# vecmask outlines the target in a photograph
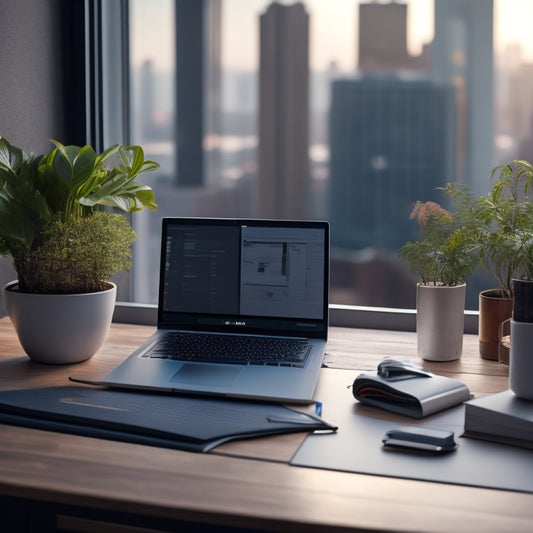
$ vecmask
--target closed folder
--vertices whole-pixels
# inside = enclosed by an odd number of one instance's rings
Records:
[[[470,392],[466,385],[459,381],[449,378],[428,373],[424,375],[407,375],[400,379],[398,378],[388,379],[377,372],[360,374],[355,380],[353,386],[353,395],[360,402],[393,412],[414,418],[422,418],[439,411],[452,407],[470,399]]]
[[[276,404],[196,397],[189,397],[155,393],[131,392],[75,386],[62,386],[0,392],[0,422],[47,430],[179,449],[197,452],[205,452],[224,442],[236,439],[302,431],[327,430],[332,431],[337,429],[315,415],[301,412]]]

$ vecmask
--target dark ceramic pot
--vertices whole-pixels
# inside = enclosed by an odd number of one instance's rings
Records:
[[[504,292],[499,289],[492,289],[480,292],[479,301],[479,345],[480,355],[483,359],[494,360],[498,360],[499,337],[500,325],[506,320],[511,318],[513,310],[513,298],[505,296]]]

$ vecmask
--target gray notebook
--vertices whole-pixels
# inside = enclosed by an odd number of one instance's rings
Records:
[[[533,402],[516,397],[512,391],[508,390],[500,393],[484,396],[467,402],[465,406],[465,436],[493,441],[533,449]]]
[[[166,394],[118,391],[75,386],[62,386],[0,392],[0,422],[41,429],[128,442],[166,447],[198,452],[205,452],[224,442],[231,440],[283,433],[319,430],[337,430],[316,415],[298,412],[280,405],[261,402],[247,402],[204,398],[178,397]]]

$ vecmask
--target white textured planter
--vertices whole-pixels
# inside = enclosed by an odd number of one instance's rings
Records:
[[[418,355],[426,360],[437,361],[448,361],[458,359],[462,353],[464,326],[464,313],[466,284],[454,286],[430,285],[417,284],[417,347]]]
[[[92,357],[101,346],[108,332],[112,319],[116,295],[116,287],[113,283],[111,288],[107,291],[79,294],[42,294],[24,293],[17,290],[18,281],[7,283],[4,289],[4,299],[6,310],[14,326],[24,351],[34,361],[51,364],[64,364],[81,362]]]
[[[511,340],[509,364],[509,387],[517,397],[528,400],[533,400],[533,323],[511,320]]]

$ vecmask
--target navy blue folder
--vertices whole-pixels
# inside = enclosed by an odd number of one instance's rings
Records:
[[[34,428],[135,443],[166,447],[196,452],[205,452],[224,442],[237,439],[292,432],[322,430],[333,431],[337,429],[317,416],[297,411],[277,404],[197,397],[178,396],[167,394],[122,391],[78,386],[64,386],[6,391],[0,391],[0,422]]]

